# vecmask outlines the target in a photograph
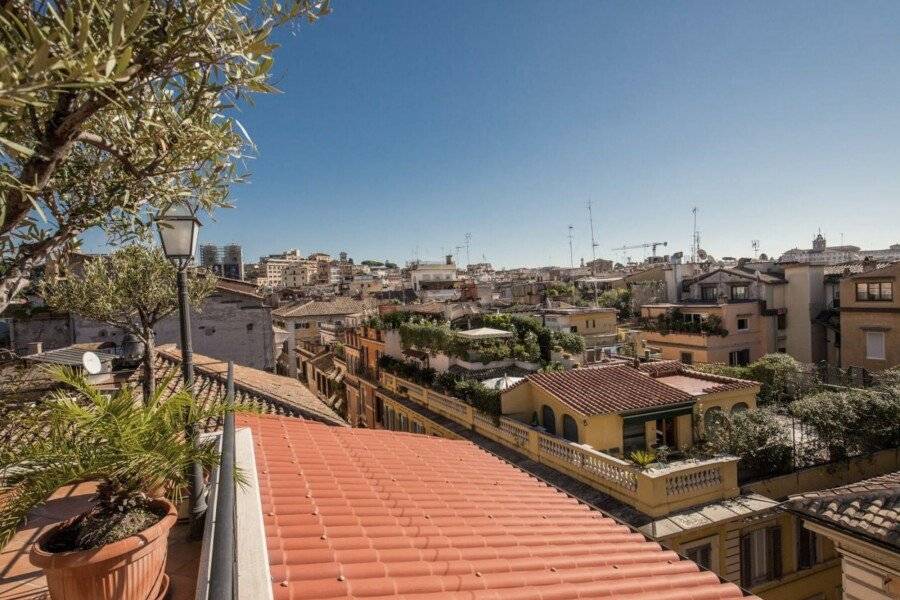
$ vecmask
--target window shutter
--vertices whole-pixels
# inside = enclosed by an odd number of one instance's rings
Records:
[[[767,541],[767,548],[769,548],[769,567],[768,572],[771,579],[777,579],[781,577],[782,573],[782,559],[781,536],[781,529],[778,525],[774,527],[770,527],[767,531],[768,540]]]
[[[751,587],[752,570],[751,572],[751,537],[748,535],[743,535],[740,539],[740,555],[741,577],[741,586],[748,589]]]

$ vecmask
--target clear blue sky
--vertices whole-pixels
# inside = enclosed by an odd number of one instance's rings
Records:
[[[261,97],[239,117],[260,149],[251,165],[252,183],[234,189],[235,209],[218,212],[202,231],[203,242],[241,242],[248,260],[288,247],[396,260],[438,258],[472,233],[472,261],[484,254],[495,266],[569,264],[567,225],[574,225],[575,257],[591,255],[585,202],[592,197],[600,256],[622,259],[613,246],[666,239],[669,252],[689,247],[692,205],[698,206],[702,245],[714,256],[751,254],[751,239],[761,240],[761,251],[777,254],[793,246],[807,247],[819,227],[830,242],[881,248],[900,241],[900,3],[614,2],[471,2],[334,0],[333,14],[314,25],[280,33],[274,73],[281,95]]]

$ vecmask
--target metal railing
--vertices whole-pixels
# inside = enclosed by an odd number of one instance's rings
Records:
[[[235,499],[236,493],[235,466],[236,455],[235,436],[235,417],[233,409],[225,414],[221,443],[221,451],[216,494],[215,511],[215,522],[212,532],[212,548],[209,575],[209,589],[208,598],[218,600],[237,600],[235,580],[236,545],[235,539],[236,529]],[[234,401],[234,387],[233,362],[229,362],[227,376],[227,402],[231,405]]]

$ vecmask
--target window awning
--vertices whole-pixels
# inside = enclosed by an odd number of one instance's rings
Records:
[[[694,402],[672,405],[664,406],[649,410],[625,414],[622,415],[625,426],[636,423],[642,423],[648,421],[679,416],[692,413]]]

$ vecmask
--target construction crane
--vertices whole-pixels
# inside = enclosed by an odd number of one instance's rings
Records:
[[[633,245],[628,245],[612,249],[615,251],[619,251],[626,252],[627,250],[643,248],[652,248],[652,256],[656,258],[657,252],[657,247],[660,246],[667,247],[667,241],[663,241],[661,242],[650,242],[641,244]]]

